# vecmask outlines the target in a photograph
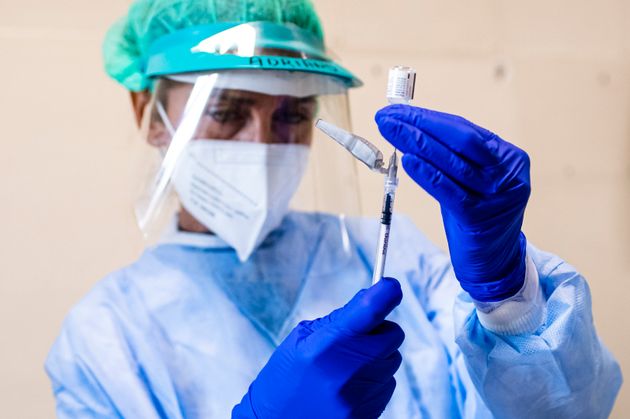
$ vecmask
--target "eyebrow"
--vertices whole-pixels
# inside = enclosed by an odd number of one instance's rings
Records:
[[[242,96],[238,93],[224,91],[213,93],[211,96],[217,103],[226,102],[230,102],[235,103],[241,105],[252,105],[257,102],[256,98],[246,97]],[[309,96],[305,97],[290,97],[298,104],[311,103],[316,101],[316,96]],[[285,94],[280,96],[286,96]]]
[[[316,100],[316,96],[309,96],[305,97],[297,98],[299,103],[308,103],[315,102]]]

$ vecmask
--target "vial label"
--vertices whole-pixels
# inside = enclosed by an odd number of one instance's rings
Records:
[[[390,103],[408,103],[412,100],[414,96],[416,73],[414,69],[410,67],[401,66],[397,66],[390,69],[389,73],[387,91],[387,98]]]

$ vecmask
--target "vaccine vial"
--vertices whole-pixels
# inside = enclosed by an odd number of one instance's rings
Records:
[[[390,104],[409,104],[414,97],[414,93],[416,77],[416,72],[413,68],[405,66],[395,66],[389,70],[387,90],[387,99]]]

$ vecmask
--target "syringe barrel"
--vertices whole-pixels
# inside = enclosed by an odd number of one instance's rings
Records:
[[[383,203],[381,218],[381,224],[390,225],[392,217],[393,211],[394,201],[395,195],[395,191],[392,190],[391,192],[386,192],[384,196]]]

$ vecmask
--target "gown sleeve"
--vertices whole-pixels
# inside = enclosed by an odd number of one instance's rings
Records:
[[[544,305],[542,322],[534,331],[517,334],[491,332],[481,324],[474,304],[468,295],[463,293],[458,297],[455,308],[457,342],[472,380],[482,399],[495,416],[516,418],[547,417],[607,418],[623,381],[619,365],[598,337],[593,322],[591,296],[587,281],[574,268],[556,256],[541,251],[529,245],[527,251],[538,277]]]
[[[417,256],[413,266],[406,269],[405,277],[449,355],[452,387],[461,418],[500,417],[518,418],[549,417],[603,418],[609,415],[622,382],[620,366],[598,337],[593,322],[590,290],[586,281],[574,268],[556,256],[541,251],[530,245],[527,250],[528,272],[525,285],[519,294],[508,301],[486,305],[474,302],[460,287],[449,259],[446,254],[435,246],[404,217],[396,219],[398,244],[407,259],[414,252]]]

